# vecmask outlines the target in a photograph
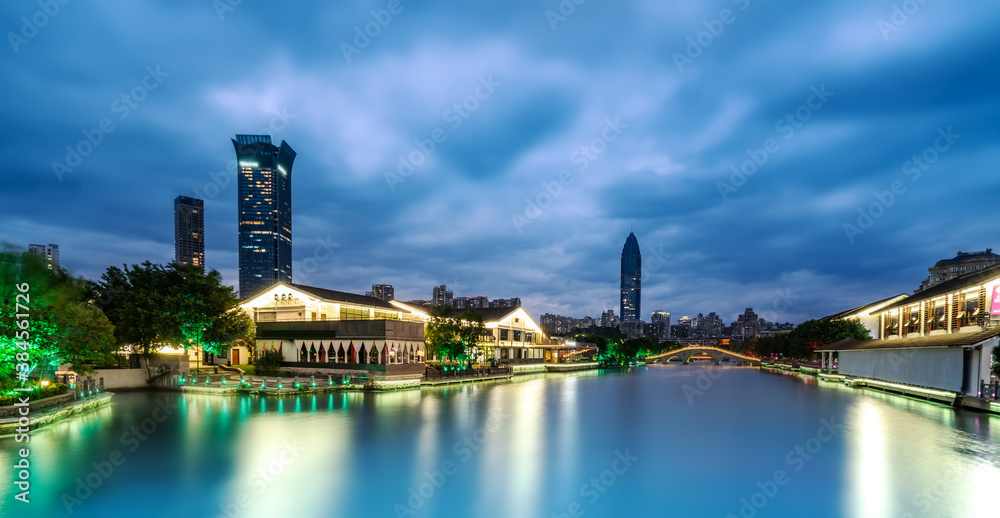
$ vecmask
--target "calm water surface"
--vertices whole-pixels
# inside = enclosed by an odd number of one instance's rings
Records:
[[[110,406],[33,432],[31,438],[32,488],[29,506],[13,500],[12,469],[0,471],[1,516],[284,517],[416,516],[440,517],[661,516],[997,517],[1000,513],[1000,418],[909,399],[746,368],[675,365],[597,373],[546,375],[501,383],[387,393],[339,393],[270,399],[254,397],[215,397],[164,392],[120,393]],[[9,437],[0,439],[0,465],[12,466],[18,444]]]

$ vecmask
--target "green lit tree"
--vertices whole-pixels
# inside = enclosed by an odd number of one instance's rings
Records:
[[[113,327],[101,310],[85,299],[85,281],[59,268],[50,270],[41,256],[29,253],[4,243],[0,248],[0,319],[0,380],[9,381],[19,363],[25,363],[38,370],[52,371],[61,365],[70,364],[77,372],[91,370],[90,364],[102,364],[110,362],[116,348],[113,336]]]
[[[442,305],[430,309],[429,313],[431,318],[426,327],[425,336],[425,344],[429,351],[442,357],[466,363],[470,363],[481,356],[481,351],[479,343],[486,332],[483,315],[474,309],[468,309],[456,315],[450,307]]]

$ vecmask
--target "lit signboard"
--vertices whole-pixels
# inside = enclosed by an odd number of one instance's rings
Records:
[[[1000,315],[1000,285],[995,285],[992,292],[991,302],[990,315],[995,316]]]

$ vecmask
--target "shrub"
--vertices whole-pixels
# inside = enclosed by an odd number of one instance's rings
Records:
[[[256,374],[262,376],[274,376],[279,372],[283,358],[281,354],[276,351],[268,351],[256,359],[254,363],[254,366]]]

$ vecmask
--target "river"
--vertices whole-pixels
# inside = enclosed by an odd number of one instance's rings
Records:
[[[611,371],[519,377],[511,381],[382,393],[342,392],[275,399],[252,396],[219,397],[168,392],[117,393],[111,405],[31,432],[30,504],[14,501],[13,467],[2,470],[0,512],[3,517],[330,517],[375,516],[482,517],[676,516],[681,517],[771,516],[850,517],[995,517],[1000,515],[1000,418],[916,400],[745,367],[663,365]],[[20,445],[9,436],[1,439],[0,465],[13,466]]]

